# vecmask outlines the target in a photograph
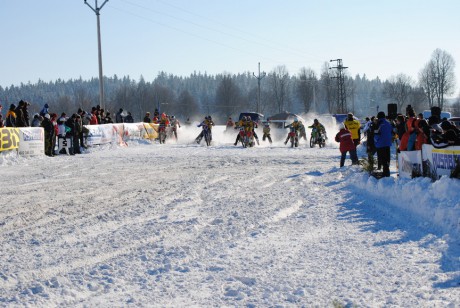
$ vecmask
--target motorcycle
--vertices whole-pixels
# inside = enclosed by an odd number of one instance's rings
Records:
[[[239,134],[241,143],[244,148],[249,147],[253,147],[254,145],[254,135],[252,131],[245,131],[245,129],[244,128],[240,128]]]
[[[160,126],[159,129],[159,140],[160,144],[165,143],[166,137],[167,136],[166,133],[166,128],[164,126]]]
[[[211,144],[211,133],[208,126],[207,125],[203,125],[202,127],[203,133],[203,137],[207,146],[210,146]]]
[[[311,135],[310,142],[310,146],[311,148],[315,147],[316,144],[318,144],[320,148],[325,147],[325,136],[323,132],[319,131],[319,132],[315,129],[313,129]]]
[[[289,140],[291,144],[291,147],[298,147],[299,140],[298,138],[298,134],[295,128],[291,128],[289,133],[288,134]]]

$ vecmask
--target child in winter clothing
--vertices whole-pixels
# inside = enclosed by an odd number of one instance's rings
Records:
[[[340,167],[343,167],[346,157],[347,152],[350,152],[350,159],[352,160],[352,164],[354,165],[358,164],[358,158],[357,156],[355,143],[353,141],[351,132],[348,129],[347,130],[343,124],[340,124],[340,130],[337,134],[335,138],[335,141],[340,143],[340,150],[341,154]]]

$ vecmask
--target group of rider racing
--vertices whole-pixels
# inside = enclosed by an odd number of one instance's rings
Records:
[[[230,116],[226,124],[227,130],[231,128],[240,129],[246,133],[251,132],[259,146],[259,139],[255,129],[258,128],[258,123],[249,116],[243,116],[240,121],[234,122]],[[163,113],[157,117],[158,121],[153,121],[159,124],[159,131],[164,130],[168,127],[171,128],[173,136],[177,139],[177,128],[181,126],[179,120],[173,115],[169,116]],[[205,131],[209,136],[210,142],[212,139],[212,128],[215,124],[213,121],[211,115],[205,117],[201,123],[196,126],[202,127],[202,130],[195,140],[199,145],[205,135]],[[307,140],[305,125],[296,117],[293,122],[285,127],[290,129],[295,132],[297,138]],[[307,127],[312,129],[312,137],[316,137],[316,134],[322,134],[326,137],[326,131],[324,126],[315,118],[313,124]],[[269,121],[263,123],[263,134],[262,141],[268,140],[270,144],[272,143],[270,123]],[[241,134],[238,132],[234,145],[236,146],[241,141]],[[289,133],[284,143],[286,145],[290,137]]]
[[[243,116],[240,121],[234,123],[230,116],[226,125],[227,131],[232,128],[244,130],[244,132],[252,132],[257,143],[259,145],[259,140],[255,130],[258,126],[257,122],[253,121],[250,116]],[[285,127],[290,128],[295,134],[298,139],[302,138],[307,141],[305,125],[296,117],[293,122]],[[312,125],[307,127],[312,129],[312,135],[315,139],[317,133],[326,136],[326,131],[324,126],[317,120],[319,119],[315,119]],[[270,144],[272,143],[270,123],[269,121],[264,122],[263,133],[262,141],[268,140]],[[241,135],[239,133],[234,143],[235,147],[241,139]],[[284,143],[286,145],[290,137],[289,133]]]

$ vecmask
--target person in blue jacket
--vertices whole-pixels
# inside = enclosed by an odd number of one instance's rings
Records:
[[[385,113],[381,111],[377,116],[378,120],[374,132],[374,139],[375,145],[377,152],[378,164],[382,166],[383,170],[383,177],[390,177],[390,172],[389,168],[390,164],[390,148],[392,144],[392,126],[389,121],[387,121],[385,117]]]

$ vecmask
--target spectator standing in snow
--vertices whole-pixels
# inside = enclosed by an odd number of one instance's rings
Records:
[[[51,121],[49,113],[45,114],[45,115],[41,125],[44,129],[45,145],[45,155],[50,156],[50,157],[54,156],[54,143],[53,145],[55,131],[53,123]]]
[[[28,108],[30,105],[30,103],[26,101],[24,101],[22,109],[23,113],[24,123],[24,127],[30,127],[30,117]]]
[[[127,123],[132,123],[134,122],[133,118],[131,114],[131,112],[127,112],[127,116],[124,118],[124,122]]]
[[[347,113],[347,118],[344,122],[345,127],[351,132],[353,141],[356,147],[360,144],[361,135],[360,130],[360,123],[359,121],[354,119],[354,117],[352,113]]]
[[[46,113],[47,114],[49,113],[48,108],[49,110],[49,105],[45,103],[43,108],[41,110],[39,114],[40,116],[44,117]]]
[[[41,117],[38,113],[36,114],[35,114],[33,119],[32,122],[31,126],[34,127],[40,127],[41,125],[42,120],[43,122],[43,117]]]
[[[376,128],[377,124],[377,119],[373,116],[372,115],[367,131],[367,141],[366,148],[368,156],[368,161],[373,161],[375,155],[377,151],[375,145],[374,136],[374,132]],[[378,162],[378,166],[377,170],[381,170],[381,165],[379,160]]]
[[[381,111],[378,113],[377,118],[378,118],[376,128],[374,131],[374,138],[375,144],[377,151],[377,155],[379,163],[383,169],[383,177],[390,177],[390,171],[389,169],[391,156],[390,155],[390,149],[392,142],[392,128],[391,123],[387,121],[385,117],[385,113]]]
[[[123,123],[124,121],[123,114],[122,116],[123,110],[121,107],[119,110],[120,111],[116,113],[116,115],[115,122],[118,123]]]
[[[9,109],[7,113],[6,114],[5,126],[8,127],[16,127],[16,112],[15,114],[16,106],[13,104],[11,104]]]
[[[147,123],[151,123],[152,121],[150,118],[150,112],[146,112],[146,114],[143,120],[143,122]]]
[[[339,147],[341,154],[340,167],[343,167],[345,162],[347,152],[351,153],[350,154],[350,159],[352,160],[352,164],[354,165],[358,164],[358,159],[356,151],[356,147],[353,141],[351,132],[343,125],[345,124],[341,124],[339,125],[340,131],[336,134],[335,139],[335,141],[340,143],[340,147]]]
[[[26,127],[26,125],[24,117],[24,113],[23,111],[25,102],[21,100],[19,103],[18,107],[15,109],[16,117],[16,127]]]

